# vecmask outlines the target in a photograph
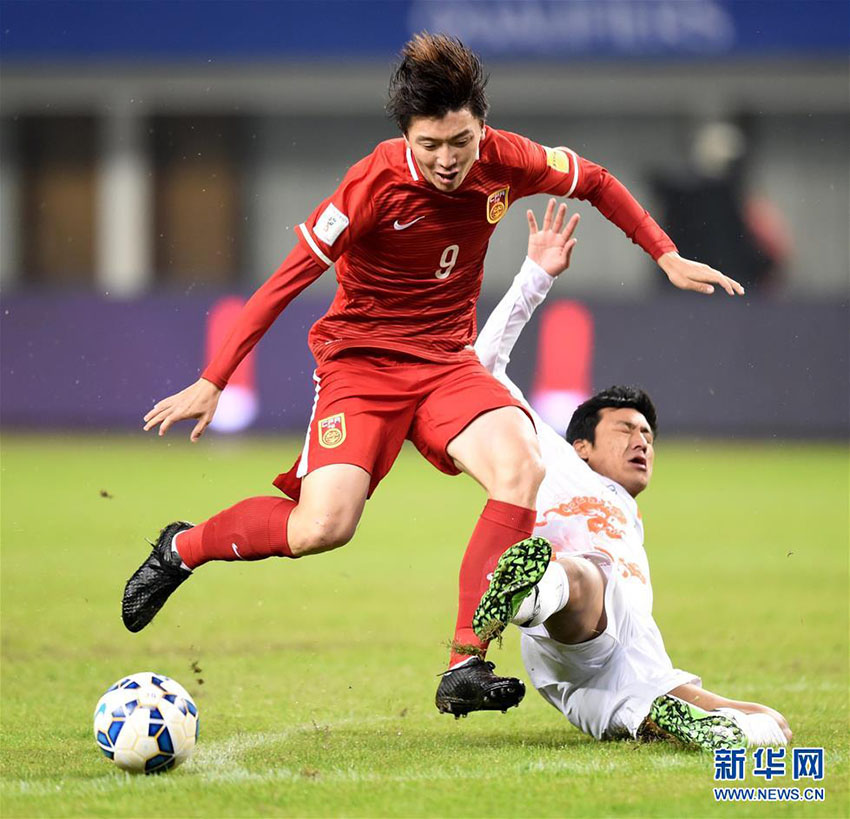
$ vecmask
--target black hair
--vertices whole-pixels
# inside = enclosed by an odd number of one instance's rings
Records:
[[[387,115],[394,120],[402,132],[406,133],[413,118],[419,116],[431,118],[439,118],[450,112],[468,108],[475,117],[482,121],[487,117],[488,105],[485,90],[489,77],[485,74],[480,59],[457,39],[448,35],[422,32],[415,35],[403,48],[400,61],[393,71],[389,86],[389,97],[386,107]]]
[[[657,433],[657,415],[655,407],[647,393],[639,387],[615,385],[597,393],[579,406],[572,415],[565,438],[570,444],[578,440],[588,440],[591,444],[595,443],[595,430],[600,418],[600,410],[608,408],[632,408],[643,414],[650,426],[654,437]]]

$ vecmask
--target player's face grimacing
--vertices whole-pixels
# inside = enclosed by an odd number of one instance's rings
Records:
[[[632,408],[605,408],[600,411],[599,421],[596,426],[594,443],[584,440],[575,441],[574,446],[578,454],[596,472],[612,479],[622,486],[634,497],[646,488],[651,478],[654,459],[653,434],[649,424],[643,414]]]
[[[441,118],[414,117],[411,121],[405,136],[418,166],[426,180],[442,192],[452,192],[459,188],[475,161],[483,132],[483,123],[465,108],[458,111],[449,112]]]

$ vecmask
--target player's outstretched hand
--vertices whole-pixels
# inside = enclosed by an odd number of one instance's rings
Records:
[[[542,230],[540,230],[532,210],[527,210],[529,228],[528,257],[543,268],[551,277],[556,277],[569,267],[572,252],[577,242],[573,235],[580,219],[577,213],[566,221],[567,206],[563,203],[556,208],[556,202],[553,198],[549,200],[545,213]]]
[[[718,271],[705,264],[683,258],[677,252],[668,252],[659,257],[658,264],[666,274],[671,283],[678,288],[711,295],[714,291],[714,285],[718,285],[730,295],[744,295],[745,291],[741,284]]]
[[[174,423],[188,419],[198,419],[190,435],[190,439],[193,443],[200,438],[213,418],[221,391],[216,385],[201,378],[188,387],[177,393],[161,400],[144,416],[144,430],[148,431],[159,425],[159,436],[163,436]]]

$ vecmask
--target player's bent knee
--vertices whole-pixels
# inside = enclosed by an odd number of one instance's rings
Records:
[[[528,452],[519,457],[497,464],[494,473],[492,484],[488,489],[491,496],[521,505],[533,506],[539,488],[545,476],[545,467],[539,454],[532,452]]]
[[[604,584],[598,567],[589,560],[582,558],[576,558],[566,557],[559,561],[566,571],[568,577],[571,606],[573,610],[585,608],[590,605],[596,606],[604,596]]]
[[[535,453],[529,461],[526,477],[529,488],[531,488],[536,492],[544,480],[546,473],[545,465],[539,453]]]
[[[350,523],[346,521],[322,520],[314,520],[305,525],[299,525],[295,531],[290,531],[290,549],[294,557],[329,551],[347,544],[353,538],[356,528],[356,522]]]

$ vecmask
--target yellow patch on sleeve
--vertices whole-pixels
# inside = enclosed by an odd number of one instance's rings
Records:
[[[570,164],[569,158],[566,152],[559,149],[555,149],[544,146],[547,159],[547,165],[562,173],[568,173]]]

